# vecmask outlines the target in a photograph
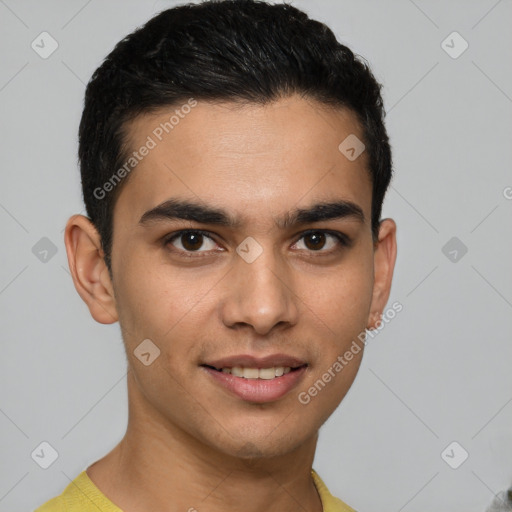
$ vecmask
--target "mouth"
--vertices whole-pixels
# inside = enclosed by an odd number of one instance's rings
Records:
[[[233,375],[235,377],[250,379],[273,380],[288,374],[288,373],[295,372],[307,367],[307,363],[297,366],[275,366],[263,368],[244,366],[231,366],[217,367],[206,364],[200,365],[202,366],[221,373]]]
[[[261,404],[275,402],[289,394],[306,376],[309,366],[305,361],[290,356],[275,354],[275,355],[259,358],[247,355],[236,356],[207,362],[200,365],[210,382],[216,387],[226,392],[232,397],[234,396],[246,402]]]

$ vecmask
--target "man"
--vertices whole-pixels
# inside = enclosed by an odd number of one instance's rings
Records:
[[[312,467],[319,429],[341,402],[355,379],[363,354],[365,329],[377,328],[389,296],[396,255],[396,225],[392,219],[380,219],[382,203],[391,177],[391,153],[384,124],[380,87],[365,64],[337,41],[330,30],[294,7],[247,0],[230,0],[175,7],[163,12],[120,42],[93,76],[87,88],[79,136],[79,150],[84,198],[88,216],[74,215],[66,226],[65,242],[74,285],[96,321],[107,324],[119,321],[128,359],[129,422],[125,436],[110,453],[84,470],[59,496],[40,507],[38,511],[240,511],[351,511],[351,507],[332,495]]]

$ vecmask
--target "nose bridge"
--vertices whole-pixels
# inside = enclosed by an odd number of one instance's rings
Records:
[[[274,250],[269,240],[266,244],[261,240],[257,241],[249,236],[237,248],[237,256],[233,262],[232,279],[223,313],[225,325],[232,326],[243,323],[251,325],[259,334],[264,334],[270,331],[276,324],[283,323],[294,324],[297,320],[297,307],[292,289],[291,274],[285,264]]]

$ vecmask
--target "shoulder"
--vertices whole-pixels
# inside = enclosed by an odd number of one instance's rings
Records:
[[[109,500],[93,482],[89,477],[84,469],[64,490],[59,496],[51,499],[35,510],[34,512],[121,512],[123,511]]]
[[[58,496],[53,498],[46,502],[38,508],[33,511],[35,512],[66,512],[66,508],[62,496]]]
[[[317,489],[317,490],[322,502],[323,508],[323,512],[356,512],[354,509],[340,499],[332,495],[326,485],[313,468],[311,472]]]
[[[332,496],[332,503],[333,507],[332,508],[333,512],[336,510],[336,511],[343,512],[356,512],[355,509],[354,509],[340,499],[334,496]]]

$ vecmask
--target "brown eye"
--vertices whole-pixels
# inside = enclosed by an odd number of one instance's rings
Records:
[[[302,243],[304,244],[306,250],[311,252],[330,253],[337,248],[339,249],[350,246],[350,240],[343,233],[323,231],[324,230],[310,231],[303,233],[302,237],[297,241],[295,245]],[[299,249],[303,249],[303,247],[298,247]]]
[[[305,244],[307,248],[313,250],[317,250],[321,249],[325,245],[326,237],[325,233],[321,232],[316,232],[310,233],[304,236]]]
[[[205,252],[214,249],[216,245],[214,241],[207,235],[198,231],[181,231],[167,240],[166,244],[170,244],[177,249],[186,252]],[[210,247],[203,248],[206,242],[210,242]]]
[[[181,239],[182,245],[186,250],[195,251],[201,247],[203,243],[203,235],[196,233],[186,233],[181,235]]]

